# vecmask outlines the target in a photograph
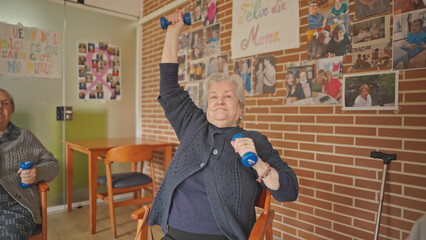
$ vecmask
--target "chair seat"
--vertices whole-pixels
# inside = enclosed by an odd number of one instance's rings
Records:
[[[152,180],[148,175],[142,173],[136,172],[129,172],[127,173],[123,173],[111,174],[112,178],[113,188],[124,188],[141,185],[147,184],[153,181]],[[97,181],[100,184],[107,186],[107,180],[106,176],[100,176]]]

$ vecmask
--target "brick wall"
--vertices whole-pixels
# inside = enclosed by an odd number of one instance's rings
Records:
[[[277,58],[277,94],[246,97],[246,113],[242,126],[247,129],[259,131],[267,135],[284,160],[296,171],[300,185],[300,194],[298,200],[292,203],[272,202],[276,213],[274,224],[274,237],[281,239],[373,239],[383,167],[383,161],[369,157],[371,151],[380,151],[399,154],[397,161],[391,163],[388,170],[380,234],[382,239],[405,239],[415,221],[426,212],[426,70],[401,71],[399,78],[399,111],[343,111],[341,106],[285,106],[286,91],[284,85],[286,66],[288,62],[307,60],[307,0],[300,0],[300,48],[271,53]],[[159,19],[156,18],[142,25],[141,110],[142,137],[178,142],[173,130],[166,119],[157,101],[159,90],[159,65],[165,32],[160,30]],[[221,51],[232,57],[230,50],[232,19],[232,0],[219,0],[217,21],[221,23]],[[162,1],[144,0],[144,14],[147,15],[173,1]],[[162,154],[157,156],[157,180],[162,180]],[[346,56],[344,62],[346,72],[351,61],[351,56]],[[185,29],[189,31],[201,25],[197,24]],[[350,5],[352,20],[354,7],[351,0]],[[233,67],[231,60],[228,68],[231,74]]]

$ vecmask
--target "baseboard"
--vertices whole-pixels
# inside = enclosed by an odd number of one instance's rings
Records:
[[[47,212],[48,214],[51,213],[67,211],[67,204],[62,204],[64,205],[60,205],[52,206],[47,208]],[[122,194],[114,196],[114,200],[118,201],[120,200],[124,200],[133,198],[133,193],[128,193],[126,194]],[[89,205],[89,200],[85,200],[87,201],[83,201],[72,203],[72,208],[77,208],[88,207]],[[97,199],[97,203],[98,205],[102,204],[106,204],[103,200],[99,199]]]

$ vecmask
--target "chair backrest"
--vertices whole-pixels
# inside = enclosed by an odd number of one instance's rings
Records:
[[[139,145],[138,144],[134,145],[129,145],[117,147],[110,149],[106,154],[105,160],[108,162],[128,162],[128,163],[141,161],[150,160],[153,158],[153,150],[152,146],[143,145]]]
[[[263,209],[263,212],[267,213],[269,211],[271,200],[271,193],[265,188],[263,188],[262,191],[257,197],[255,201],[255,206],[256,206]]]

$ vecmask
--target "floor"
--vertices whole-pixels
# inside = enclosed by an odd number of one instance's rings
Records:
[[[96,224],[97,231],[94,235],[90,233],[89,222],[89,208],[87,207],[76,209],[70,212],[65,211],[48,214],[48,239],[59,240],[95,240],[114,239],[111,234],[108,205],[104,204],[99,204],[97,210],[97,226]],[[135,237],[137,224],[136,221],[130,218],[131,213],[137,209],[137,206],[133,205],[134,206],[127,206],[119,208],[116,208],[116,216],[117,236],[116,240],[133,240]],[[153,231],[157,239],[161,239],[161,232],[158,228],[154,228]]]

